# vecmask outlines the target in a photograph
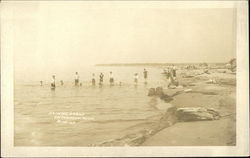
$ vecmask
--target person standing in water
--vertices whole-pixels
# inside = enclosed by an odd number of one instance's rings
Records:
[[[52,76],[51,85],[51,89],[55,89],[56,88],[55,81],[55,75]]]
[[[100,78],[99,83],[101,86],[103,84],[103,80],[104,76],[103,73],[100,73],[99,78]]]
[[[79,82],[79,76],[77,71],[75,74],[75,86],[78,86]]]
[[[147,84],[147,80],[148,74],[147,70],[144,68],[144,73],[143,71],[144,77],[145,82],[143,83]]]
[[[95,74],[93,72],[92,77],[92,86],[95,86]]]
[[[40,86],[43,86],[43,81],[40,81]]]
[[[137,86],[139,75],[138,77],[138,73],[135,73],[134,76],[134,81]]]
[[[167,66],[166,75],[166,77],[169,81],[171,71],[169,66],[168,68]]]
[[[176,69],[177,71],[176,66],[173,65],[172,70],[174,79],[175,77],[176,79]]]
[[[60,81],[62,87],[64,84],[63,80]]]
[[[114,80],[112,72],[110,72],[110,85],[114,85]]]

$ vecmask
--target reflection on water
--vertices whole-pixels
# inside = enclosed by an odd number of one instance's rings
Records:
[[[143,81],[138,83],[138,85],[134,85],[130,77],[124,79],[121,85],[119,82],[112,86],[107,83],[100,85],[93,86],[87,82],[80,87],[76,87],[72,85],[72,82],[65,81],[63,86],[58,84],[55,90],[51,90],[49,84],[41,86],[40,84],[26,85],[19,83],[15,83],[15,112],[15,135],[14,140],[16,146],[87,146],[109,140],[119,138],[132,132],[129,127],[134,126],[139,130],[146,127],[141,127],[138,125],[152,120],[152,116],[161,115],[165,109],[156,108],[160,101],[155,98],[151,98],[147,96],[148,88],[153,86],[157,86],[157,82],[161,81],[161,78],[159,70],[154,70],[151,74],[155,73],[157,76],[152,77],[148,82],[148,84],[144,84]]]

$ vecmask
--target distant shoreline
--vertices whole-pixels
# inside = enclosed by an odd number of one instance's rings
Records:
[[[102,64],[97,64],[94,66],[169,66],[174,65],[178,66],[191,65],[198,65],[203,64],[206,62],[203,62],[199,63],[118,63]],[[219,66],[227,64],[227,62],[221,62],[219,63],[206,63],[206,64],[215,66]]]

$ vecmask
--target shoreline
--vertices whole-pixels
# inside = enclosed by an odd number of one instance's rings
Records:
[[[209,73],[205,73],[200,69],[187,70],[179,69],[177,72],[177,80],[179,81],[180,87],[172,88],[168,88],[167,85],[168,82],[165,78],[160,84],[154,85],[155,84],[148,85],[146,89],[157,88],[152,86],[161,86],[165,95],[172,97],[170,100],[165,100],[158,96],[146,96],[147,92],[143,95],[149,102],[144,102],[154,110],[162,111],[157,116],[149,117],[144,120],[136,120],[139,121],[121,131],[124,134],[115,134],[113,138],[109,137],[103,141],[98,141],[84,144],[87,146],[176,146],[180,146],[185,145],[190,146],[195,145],[199,146],[206,145],[235,145],[235,128],[236,82],[236,75],[226,70],[212,69],[208,69]],[[205,121],[180,122],[175,115],[178,108],[198,108],[211,108],[216,109],[222,116],[221,120]],[[214,132],[210,129],[217,128]],[[210,82],[211,79],[217,82]],[[218,138],[222,138],[225,137],[222,141]],[[121,124],[120,126],[121,130],[123,128]],[[115,122],[119,124],[119,120]],[[193,133],[191,134],[185,134],[187,133]],[[167,141],[162,141],[164,139]]]
[[[177,108],[196,107],[213,108],[218,110],[221,116],[220,120],[203,121],[177,122],[172,126],[165,128],[143,142],[140,146],[232,146],[236,145],[236,80],[236,76],[231,73],[224,73],[216,72],[216,70],[210,74],[206,74],[198,75],[197,77],[188,79],[186,78],[181,78],[179,83],[191,83],[195,85],[189,86],[193,91],[204,92],[214,92],[216,95],[211,95],[204,93],[184,93],[177,96],[170,103]],[[216,78],[217,83],[208,83],[205,81],[211,78]],[[166,90],[168,94],[172,93],[176,90]]]
[[[189,78],[182,77],[178,79],[181,85],[186,85],[181,89],[167,89],[163,87],[164,91],[168,96],[184,89],[192,89],[191,93],[183,93],[177,96],[174,96],[173,100],[166,104],[171,104],[172,106],[168,108],[166,112],[159,118],[158,122],[153,122],[147,126],[148,129],[135,132],[116,139],[105,141],[99,144],[93,146],[231,146],[236,145],[236,106],[236,78],[235,74],[230,73],[222,73],[216,70],[209,70],[214,71],[209,74],[202,74]],[[177,108],[196,108],[196,107],[217,109],[220,114],[221,118],[217,120],[191,121],[187,122],[182,122],[177,119],[176,114]],[[216,78],[217,83],[210,83],[206,82],[211,78]]]

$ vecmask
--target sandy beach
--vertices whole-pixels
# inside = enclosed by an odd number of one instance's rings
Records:
[[[188,93],[184,93],[174,97],[174,100],[169,103],[178,108],[184,108],[191,107],[189,108],[200,107],[211,108],[215,109],[220,113],[221,117],[219,120],[203,121],[177,122],[173,125],[160,131],[146,140],[140,145],[145,146],[231,146],[236,145],[236,116],[235,112],[236,98],[236,75],[227,70],[222,70],[224,71],[214,69],[209,71],[209,74],[203,74],[192,77],[184,78],[186,77],[179,77],[180,84],[188,86],[184,88],[189,88],[193,90]],[[183,71],[182,74],[193,73],[191,74],[199,73],[200,70],[194,70],[192,71]],[[171,94],[179,90],[175,89],[168,89],[164,91],[167,94]],[[217,83],[209,83],[209,79],[215,79]],[[214,92],[213,95],[206,94],[206,92]]]

